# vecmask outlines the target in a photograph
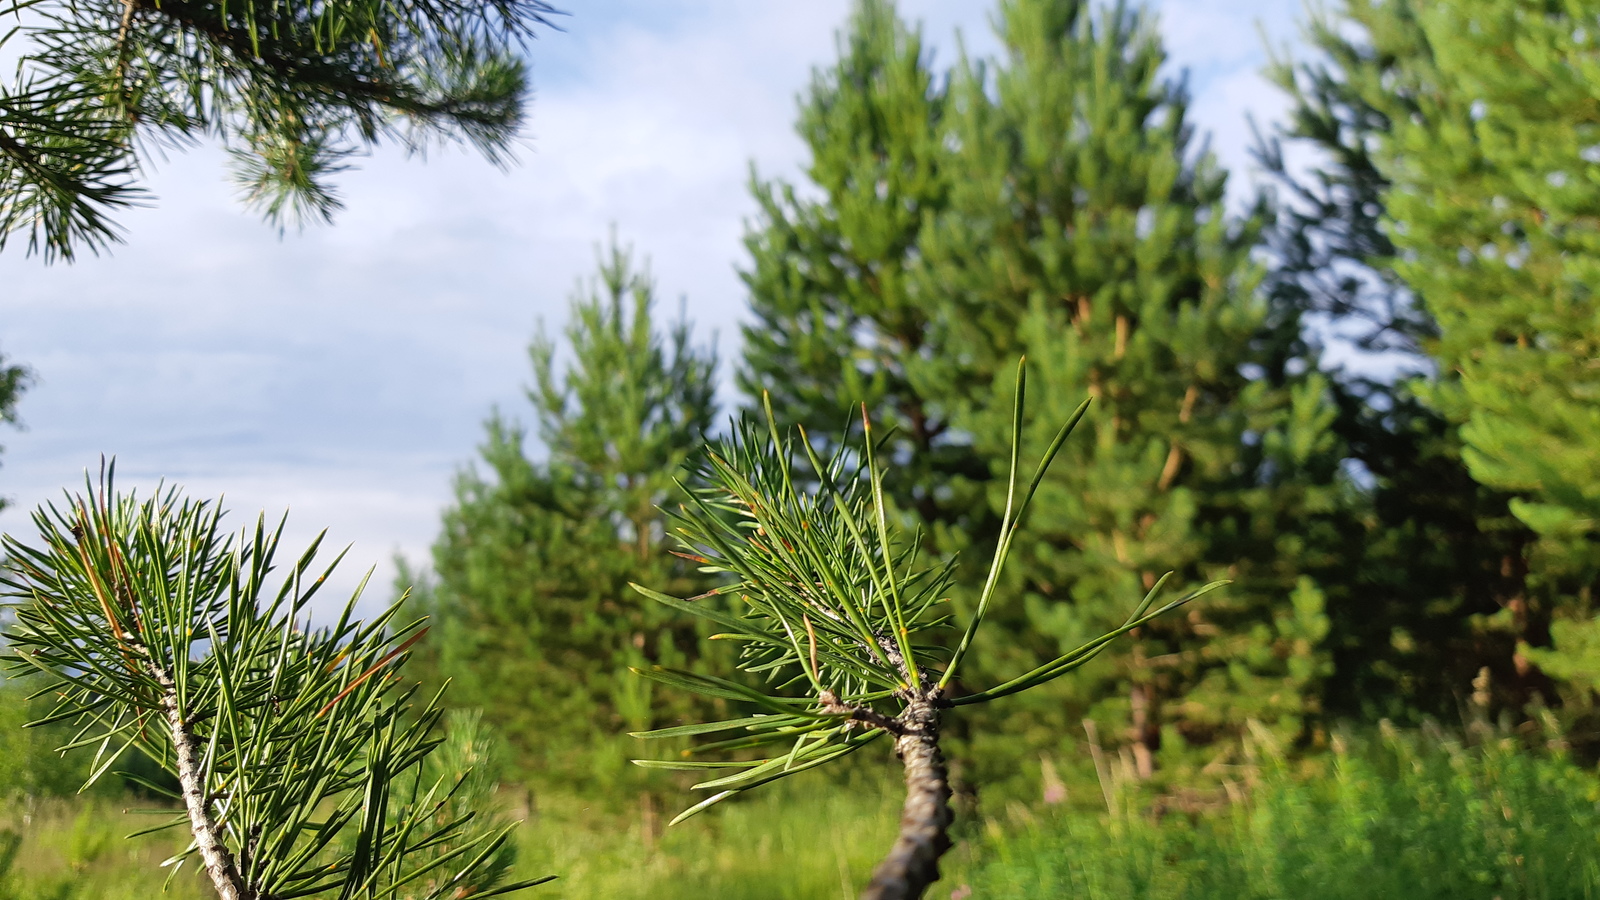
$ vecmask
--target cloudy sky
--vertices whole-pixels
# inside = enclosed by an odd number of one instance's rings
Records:
[[[523,415],[527,341],[539,320],[559,329],[573,284],[592,269],[594,246],[614,223],[624,241],[650,257],[661,296],[683,298],[702,335],[717,331],[725,361],[737,353],[742,225],[753,209],[744,185],[751,164],[764,174],[792,176],[805,160],[792,126],[796,95],[815,66],[829,62],[848,0],[570,0],[564,33],[546,33],[531,49],[536,92],[521,165],[501,173],[475,157],[443,153],[424,163],[381,151],[340,182],[347,208],[334,225],[283,238],[236,205],[219,152],[208,147],[168,158],[151,175],[158,204],[120,217],[129,239],[106,257],[48,267],[13,250],[0,257],[0,354],[31,366],[38,378],[20,406],[26,430],[0,432],[0,493],[14,504],[0,514],[0,531],[24,531],[27,510],[81,480],[103,455],[115,456],[122,481],[144,487],[164,478],[204,497],[225,494],[237,525],[264,509],[275,517],[287,509],[296,544],[325,526],[335,544],[353,544],[343,586],[377,565],[375,600],[386,597],[393,552],[424,560],[455,471],[470,460],[490,408]],[[1245,114],[1271,121],[1283,103],[1260,78],[1265,38],[1281,45],[1296,35],[1296,0],[1163,0],[1154,4],[1175,66],[1190,71],[1197,121],[1232,170],[1247,170]],[[954,58],[958,30],[971,54],[992,52],[991,4],[977,0],[902,0],[903,13],[922,22],[939,64]]]

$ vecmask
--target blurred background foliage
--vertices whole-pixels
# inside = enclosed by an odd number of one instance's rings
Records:
[[[1211,786],[1241,758],[1248,729],[1265,729],[1293,754],[1324,754],[1336,725],[1454,721],[1478,693],[1535,744],[1550,741],[1595,759],[1592,589],[1600,556],[1586,494],[1600,483],[1559,454],[1579,452],[1600,408],[1585,387],[1595,309],[1583,274],[1589,224],[1576,211],[1597,182],[1580,135],[1598,126],[1582,100],[1599,90],[1571,33],[1515,31],[1537,3],[1351,3],[1308,13],[1306,58],[1278,58],[1269,74],[1292,102],[1286,125],[1258,136],[1255,154],[1268,176],[1246,204],[1224,202],[1228,177],[1186,120],[1187,88],[1162,70],[1165,55],[1150,16],[1134,5],[1011,0],[996,11],[1002,53],[937,69],[917,27],[886,2],[865,0],[799,100],[798,130],[812,154],[800,181],[752,177],[761,214],[746,226],[751,317],[733,375],[752,406],[766,390],[780,418],[815,435],[835,434],[857,400],[895,429],[887,486],[905,523],[923,531],[935,553],[984,552],[996,538],[1009,418],[1007,368],[1026,353],[1035,383],[1033,418],[1043,430],[1088,395],[1096,405],[1043,488],[995,614],[960,690],[1077,645],[1169,568],[1191,586],[1229,577],[1230,589],[1115,646],[1079,676],[982,712],[957,734],[960,777],[972,794],[1026,795],[1026,761],[1058,756],[1064,777],[1093,778],[1090,743],[1159,788]],[[670,629],[621,583],[671,584],[684,596],[712,586],[660,546],[659,506],[675,503],[672,477],[714,422],[715,360],[696,348],[686,322],[657,330],[648,278],[612,238],[593,285],[579,288],[565,346],[540,335],[531,347],[537,448],[505,413],[489,419],[481,458],[463,471],[430,567],[401,574],[440,620],[433,669],[504,730],[526,779],[644,779],[612,768],[617,729],[679,723],[689,713],[617,674],[638,659],[691,666],[717,652],[705,635]],[[1565,129],[1559,149],[1519,152],[1532,128]],[[1500,76],[1478,72],[1489,45],[1515,49]],[[980,571],[965,567],[954,600],[969,603]],[[1525,96],[1546,79],[1560,83],[1558,94]]]

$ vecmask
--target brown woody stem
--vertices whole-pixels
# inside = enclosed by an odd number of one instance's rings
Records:
[[[936,697],[914,699],[898,718],[901,727],[895,742],[896,753],[904,765],[907,794],[903,807],[898,838],[888,854],[875,870],[871,881],[860,900],[918,900],[929,886],[940,878],[938,861],[951,845],[948,832],[953,819],[946,765],[938,744],[940,715]]]

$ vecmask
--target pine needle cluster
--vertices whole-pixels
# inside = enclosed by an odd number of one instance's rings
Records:
[[[151,156],[210,136],[221,140],[234,159],[234,177],[245,200],[280,227],[329,218],[342,205],[330,181],[356,153],[381,141],[394,141],[414,153],[449,141],[463,143],[502,164],[523,118],[528,72],[519,52],[538,26],[549,25],[557,11],[543,0],[408,0],[398,3],[363,0],[244,2],[207,0],[0,0],[0,17],[18,23],[0,34],[0,49],[21,53],[15,77],[0,86],[0,249],[9,236],[26,234],[29,250],[50,259],[71,259],[79,248],[97,252],[120,238],[112,213],[149,199],[138,181]]]
[[[441,743],[435,727],[443,714],[438,695],[423,699],[396,672],[425,630],[422,621],[397,623],[398,603],[366,622],[354,620],[354,596],[329,627],[311,627],[311,606],[328,574],[312,571],[321,538],[294,562],[276,589],[268,586],[283,528],[268,530],[262,519],[236,537],[223,534],[221,507],[164,489],[148,500],[116,492],[109,472],[86,493],[36,511],[37,546],[4,537],[7,568],[0,582],[16,616],[6,636],[8,673],[44,682],[37,695],[55,698],[54,711],[34,725],[67,721],[77,730],[63,750],[95,749],[89,782],[103,777],[132,748],[145,753],[174,780],[180,789],[121,773],[174,800],[182,811],[148,830],[186,829],[192,840],[168,862],[174,873],[194,861],[224,900],[270,900],[322,896],[369,900],[450,897],[499,859],[513,826],[479,831],[472,810],[445,816],[466,779],[422,778],[428,758]],[[474,894],[486,898],[540,882],[507,883]]]
[[[899,536],[883,486],[882,442],[865,413],[860,437],[845,436],[827,461],[818,455],[804,429],[781,435],[769,403],[765,431],[747,420],[708,452],[703,483],[678,515],[674,534],[707,571],[726,576],[732,583],[701,597],[680,600],[635,584],[637,590],[670,607],[706,619],[743,647],[737,667],[764,686],[758,689],[738,681],[666,668],[640,670],[646,678],[748,707],[753,715],[639,733],[646,738],[721,735],[688,751],[683,759],[638,761],[643,766],[718,772],[695,788],[716,792],[675,819],[679,821],[743,791],[831,763],[888,736],[905,768],[907,792],[899,837],[862,897],[878,900],[918,897],[938,876],[938,860],[949,847],[950,789],[939,737],[941,718],[952,708],[988,702],[1047,683],[1085,664],[1118,637],[1221,585],[1213,583],[1151,611],[1165,578],[1156,584],[1119,627],[1054,660],[989,689],[956,695],[951,686],[992,601],[1015,534],[1050,464],[1088,408],[1087,402],[1061,427],[1026,485],[1018,481],[1025,380],[1020,366],[1016,384],[1010,481],[1001,537],[975,610],[951,650],[927,638],[953,623],[948,598],[953,562],[922,564],[918,539]],[[797,478],[793,464],[803,458],[810,478]],[[732,597],[731,606],[718,607],[716,596]]]

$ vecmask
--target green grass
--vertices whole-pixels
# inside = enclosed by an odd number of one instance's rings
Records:
[[[663,831],[651,823],[668,821],[677,809],[651,810],[646,800],[621,828],[607,828],[606,817],[587,819],[571,798],[545,809],[521,831],[521,871],[559,874],[559,880],[536,896],[562,900],[597,898],[620,900],[853,900],[877,861],[892,843],[899,816],[899,797],[878,785],[857,783],[843,791],[831,788],[826,776],[797,779],[795,785],[720,808]],[[960,867],[965,854],[957,852],[945,868]]]
[[[779,788],[666,829],[663,825],[679,810],[641,795],[627,812],[620,812],[613,796],[602,810],[574,794],[539,795],[528,815],[518,834],[520,876],[558,874],[559,881],[523,894],[531,900],[797,900],[852,898],[894,837],[900,799],[891,780],[877,781],[868,773],[855,773],[844,790],[825,776],[801,777],[792,788]],[[180,835],[171,833],[124,842],[122,836],[156,821],[100,799],[15,802],[0,816],[0,824],[23,837],[10,880],[0,880],[0,900],[129,900],[159,896],[166,872],[158,864],[176,849]],[[187,900],[208,896],[195,878],[184,876],[166,897]],[[520,792],[508,792],[507,806],[524,805]],[[946,867],[959,866],[965,855],[957,850]],[[673,800],[693,802],[687,794]]]
[[[161,892],[168,873],[159,863],[181,847],[180,836],[171,832],[126,841],[125,835],[160,821],[147,815],[128,814],[123,806],[98,798],[79,800],[11,800],[0,805],[0,852],[0,877],[0,900],[140,900],[163,896],[179,900],[199,900],[207,896],[192,865],[178,875],[166,895]]]
[[[1600,780],[1567,762],[1515,751],[1508,740],[1479,750],[1391,737],[1359,753],[1339,752],[1313,762],[1308,772],[1293,773],[1283,764],[1269,764],[1245,800],[1211,814],[1150,816],[1126,814],[1096,819],[1077,814],[1055,815],[1009,829],[992,829],[982,853],[986,862],[971,876],[972,897],[994,900],[1070,897],[1090,900],[1137,897],[1164,900],[1366,900],[1383,897],[1398,900],[1573,900],[1600,897]]]
[[[1600,900],[1600,778],[1566,761],[1515,750],[1504,741],[1471,751],[1446,742],[1390,737],[1353,750],[1294,764],[1269,761],[1241,775],[1231,803],[1156,816],[1126,791],[1114,817],[1104,810],[1014,807],[996,819],[968,823],[928,900],[1049,900],[1350,900],[1376,898],[1403,900]],[[516,791],[504,796],[515,813],[530,813],[519,834],[521,875],[558,874],[559,881],[523,894],[531,900],[829,900],[853,898],[893,836],[900,805],[892,772],[856,771],[845,785],[820,775],[716,809],[669,830],[660,826],[679,808],[643,798],[607,797],[605,809],[572,793],[548,792],[529,801]],[[12,805],[0,820],[23,837],[11,877],[0,882],[0,900],[119,900],[160,896],[160,860],[175,848],[174,834],[123,842],[119,836],[146,822],[101,799]],[[193,900],[207,896],[190,876],[165,896]]]

